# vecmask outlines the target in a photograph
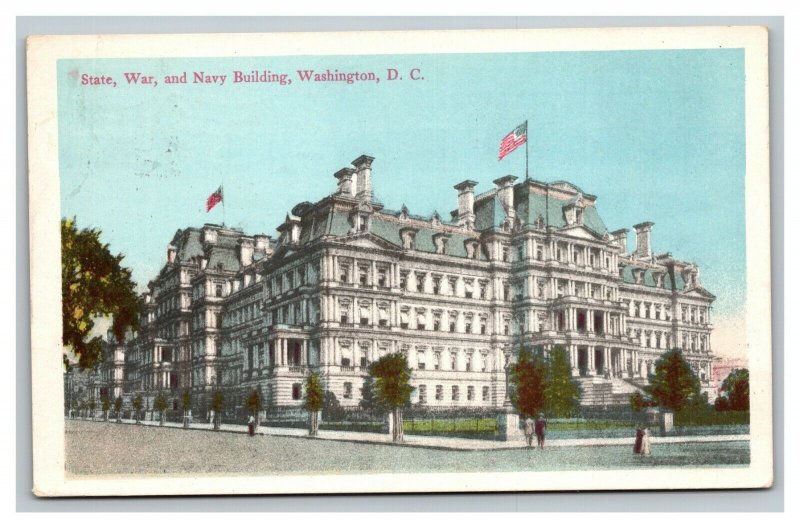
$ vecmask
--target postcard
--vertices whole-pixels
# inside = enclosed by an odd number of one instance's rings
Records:
[[[751,488],[772,486],[772,457],[768,80],[767,29],[758,27],[659,28],[242,34],[38,36],[28,38],[28,89],[34,493],[41,496],[364,493]]]

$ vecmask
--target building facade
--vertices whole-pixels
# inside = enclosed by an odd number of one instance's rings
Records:
[[[125,391],[152,397],[159,392],[191,392],[196,412],[203,413],[213,390],[227,391],[240,403],[248,391],[259,390],[267,406],[300,408],[304,381],[311,369],[319,373],[325,388],[343,405],[357,405],[369,364],[387,353],[403,352],[413,370],[414,403],[429,406],[501,407],[507,400],[506,370],[522,346],[546,352],[558,344],[568,351],[573,375],[581,379],[586,399],[595,383],[605,384],[624,394],[642,385],[660,355],[670,348],[680,347],[705,386],[710,382],[711,362],[711,307],[715,297],[700,285],[698,266],[651,250],[651,222],[636,224],[634,248],[627,248],[628,230],[608,231],[596,209],[596,197],[567,182],[547,183],[507,176],[495,180],[493,190],[475,195],[476,181],[467,180],[455,185],[457,207],[448,217],[414,215],[405,207],[389,211],[373,195],[372,158],[364,155],[336,173],[336,191],[315,203],[303,202],[293,207],[273,238],[212,224],[178,231],[167,248],[165,265],[143,295],[140,331],[130,335],[124,346]]]

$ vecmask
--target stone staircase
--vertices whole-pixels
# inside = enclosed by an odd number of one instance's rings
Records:
[[[635,382],[620,378],[585,377],[583,378],[578,378],[582,393],[580,404],[583,407],[595,408],[602,407],[614,407],[629,406],[631,395],[636,392],[642,392]]]

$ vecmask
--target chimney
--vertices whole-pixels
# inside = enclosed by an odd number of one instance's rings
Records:
[[[238,254],[240,263],[243,267],[251,265],[253,261],[254,245],[254,239],[247,237],[243,237],[239,239],[238,246]]]
[[[254,238],[254,246],[256,251],[260,251],[266,253],[270,246],[269,241],[269,236],[262,234],[254,235],[253,240]]]
[[[505,213],[506,220],[513,220],[515,217],[514,202],[514,193],[513,184],[517,177],[512,175],[508,175],[497,179],[493,182],[497,188],[497,195],[499,198]]]
[[[338,181],[337,193],[346,196],[355,196],[355,188],[353,184],[352,178],[355,172],[355,169],[347,167],[341,169],[334,174]]]
[[[351,163],[355,167],[357,175],[356,186],[356,197],[360,199],[362,198],[368,201],[372,200],[371,167],[374,158],[366,155],[361,155]]]
[[[466,180],[454,186],[458,193],[458,199],[457,222],[459,226],[468,229],[474,229],[475,218],[474,209],[474,189],[478,182],[470,180]]]
[[[176,258],[176,247],[170,244],[167,248],[167,261],[171,264],[175,262]]]
[[[627,253],[627,234],[629,230],[624,228],[615,231],[611,233],[613,243],[617,244],[621,249],[623,254]]]
[[[648,258],[652,255],[650,240],[650,233],[651,229],[654,224],[653,222],[642,222],[644,223],[637,224],[633,226],[636,233],[636,242],[635,246],[634,257],[639,259]]]
[[[212,227],[207,225],[203,227],[202,234],[202,239],[203,243],[208,244],[212,244],[212,245],[217,243],[217,231]]]

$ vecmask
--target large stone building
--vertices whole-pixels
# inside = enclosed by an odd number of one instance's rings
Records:
[[[342,405],[357,405],[369,363],[389,352],[403,352],[413,370],[414,402],[430,406],[501,407],[506,399],[506,368],[522,346],[547,351],[560,344],[568,351],[573,375],[582,379],[585,404],[623,403],[651,371],[657,358],[669,348],[680,347],[705,385],[710,380],[712,295],[700,286],[698,266],[651,250],[651,222],[635,225],[635,245],[627,250],[627,229],[609,232],[596,209],[597,198],[566,182],[546,183],[507,176],[495,180],[493,190],[475,196],[476,182],[467,180],[455,185],[458,208],[448,217],[412,215],[406,208],[387,210],[373,195],[372,158],[362,155],[334,175],[338,182],[335,192],[314,203],[304,202],[292,207],[275,238],[211,224],[178,231],[167,248],[165,265],[142,297],[141,329],[124,344],[126,392],[152,396],[160,391],[192,391],[196,412],[205,412],[211,391],[218,389],[239,395],[258,388],[269,406],[300,407],[305,377],[313,368]]]

